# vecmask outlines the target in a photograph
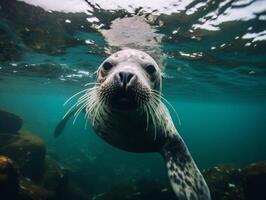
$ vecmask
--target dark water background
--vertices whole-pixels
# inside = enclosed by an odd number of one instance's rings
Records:
[[[83,88],[84,83],[95,81],[94,72],[102,61],[112,52],[125,47],[131,47],[145,50],[157,59],[164,67],[163,94],[171,102],[177,111],[181,120],[181,126],[177,124],[177,119],[173,117],[180,133],[186,142],[195,160],[201,169],[221,164],[240,165],[266,159],[266,116],[266,1],[181,1],[173,2],[155,1],[151,4],[125,1],[118,7],[120,0],[110,4],[100,1],[60,1],[52,3],[48,1],[28,1],[0,0],[0,108],[20,115],[24,121],[24,128],[28,129],[42,137],[46,143],[49,155],[53,156],[66,167],[76,169],[80,172],[80,177],[93,191],[102,192],[124,181],[133,181],[139,178],[151,178],[155,176],[159,179],[167,179],[163,161],[158,154],[136,154],[114,149],[97,137],[89,127],[85,131],[83,117],[80,117],[76,124],[69,123],[64,134],[58,139],[54,139],[52,133],[54,128],[68,108],[62,106],[66,99]],[[115,20],[122,21],[133,17],[145,24],[133,30],[114,27],[111,22]],[[117,31],[118,39],[111,39]]]

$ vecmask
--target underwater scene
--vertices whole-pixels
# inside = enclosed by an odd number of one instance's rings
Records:
[[[266,200],[266,10],[266,0],[148,0],[0,0],[0,200],[211,200]],[[101,98],[93,99],[94,91],[101,91]]]

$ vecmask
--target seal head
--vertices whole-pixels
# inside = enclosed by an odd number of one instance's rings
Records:
[[[111,108],[123,110],[133,109],[137,109],[140,105],[146,102],[151,96],[151,91],[161,91],[161,72],[159,67],[155,61],[147,54],[143,52],[135,50],[123,50],[116,53],[112,55],[103,62],[99,68],[97,72],[97,82],[101,84],[99,91],[100,98],[104,99]]]

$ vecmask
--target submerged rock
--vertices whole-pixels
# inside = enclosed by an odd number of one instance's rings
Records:
[[[212,199],[217,200],[243,200],[243,194],[241,182],[241,169],[237,169],[233,167],[225,166],[217,166],[210,169],[206,170],[203,171],[203,175],[209,187],[211,193]]]
[[[145,200],[149,199],[156,200],[176,200],[176,197],[170,186],[168,182],[166,183],[164,182],[148,180],[143,179],[138,181],[133,184],[122,184],[115,187],[109,192],[105,193],[101,193],[96,195],[94,195],[93,200]]]
[[[176,200],[176,197],[169,183],[167,182],[143,179],[143,180],[136,181],[131,183],[126,183],[113,187],[110,191],[105,193],[101,193],[94,195],[93,199],[96,200],[145,200],[149,199],[158,200]],[[203,170],[202,174],[203,174],[208,185],[210,189],[211,195],[213,200],[253,200],[258,199],[254,198],[246,199],[243,192],[243,184],[242,180],[243,176],[242,169],[237,168],[230,166],[217,166],[207,170]],[[260,197],[258,200],[262,200]],[[263,185],[260,186],[263,187]]]
[[[67,170],[63,169],[56,161],[50,158],[46,158],[45,167],[45,168],[42,180],[41,181],[41,185],[47,189],[54,192],[54,195],[57,200],[66,199],[67,195],[68,197],[69,185],[69,180]]]
[[[7,112],[2,110],[0,110],[0,133],[9,133],[16,134],[18,131],[22,126],[22,119],[18,116],[12,113]]]
[[[22,175],[35,179],[37,179],[41,177],[43,173],[44,167],[45,155],[46,149],[42,139],[35,135],[34,135],[27,131],[21,131],[19,135],[16,136],[7,134],[0,134],[0,154],[6,155],[14,160],[19,166]]]
[[[66,171],[62,169],[56,161],[49,158],[44,160],[45,150],[43,152],[43,143],[37,136],[37,138],[29,133],[22,132],[21,135],[15,137],[7,134],[0,135],[0,140],[2,144],[5,141],[9,142],[5,145],[0,145],[0,151],[11,156],[16,159],[16,166],[14,163],[9,157],[0,155],[0,199],[9,200],[66,200],[69,193],[68,178]],[[27,153],[28,151],[33,152],[32,154]],[[45,161],[45,165],[41,163]],[[42,147],[42,150],[38,149]]]
[[[13,161],[9,158],[5,156],[0,155],[0,198],[3,199],[13,199],[11,200],[17,199],[18,195],[19,186],[18,181],[18,170]]]
[[[62,168],[56,161],[50,158],[46,158],[46,148],[42,139],[26,130],[18,131],[22,125],[22,121],[18,116],[4,111],[0,111],[0,180],[0,199],[9,200],[62,200],[73,199],[68,197],[68,193],[77,198],[74,199],[81,199],[78,194],[69,191],[71,190],[68,185],[68,176],[67,171]]]
[[[249,165],[249,166],[243,169],[243,173],[242,177],[243,187],[245,198],[245,200],[265,200],[266,198],[266,161],[262,162],[261,162]]]
[[[18,168],[11,159],[5,156],[0,156],[0,199],[7,200],[59,200],[63,198],[58,198],[55,191],[49,190],[49,188],[46,188],[40,184],[28,178],[22,177],[24,176],[19,176]]]
[[[39,185],[27,178],[22,177],[20,180],[19,186],[20,186],[19,196],[19,200],[56,200],[56,198],[54,198],[54,193]]]

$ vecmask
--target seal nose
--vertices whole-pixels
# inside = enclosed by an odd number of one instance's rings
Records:
[[[135,75],[133,73],[129,72],[120,72],[118,73],[119,77],[119,80],[120,82],[124,89],[125,88],[130,84],[130,82]]]

